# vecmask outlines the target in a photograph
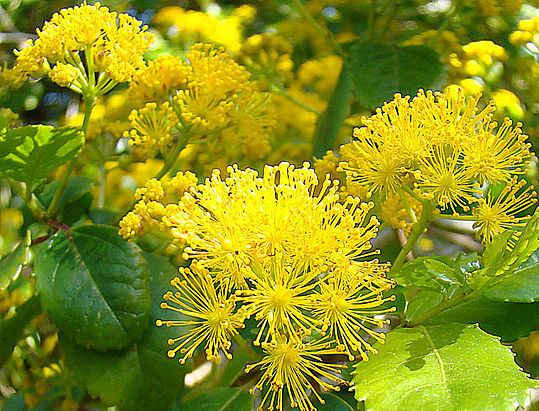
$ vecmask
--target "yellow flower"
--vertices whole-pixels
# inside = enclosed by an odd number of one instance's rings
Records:
[[[405,235],[409,234],[415,221],[413,217],[409,214],[413,213],[416,221],[419,220],[422,210],[422,204],[407,193],[404,193],[404,199],[401,198],[401,194],[388,194],[384,200],[380,207],[380,217],[382,221],[394,228],[403,230]]]
[[[421,160],[420,172],[418,186],[425,198],[431,199],[443,210],[449,206],[455,215],[457,213],[455,207],[460,206],[465,211],[469,211],[469,204],[476,201],[472,195],[477,192],[477,186],[465,168],[459,165],[461,154],[458,150],[454,150],[449,146],[437,146],[432,150],[432,155],[428,158]]]
[[[142,234],[144,228],[143,224],[143,220],[141,216],[132,211],[125,215],[119,223],[120,229],[118,234],[126,239],[139,236]]]
[[[522,123],[517,123],[515,127],[512,127],[512,121],[507,117],[495,133],[494,131],[497,126],[497,122],[490,122],[482,125],[482,131],[474,135],[464,147],[463,154],[464,154],[463,165],[467,168],[467,172],[482,185],[486,181],[492,183],[504,181],[509,181],[512,175],[517,174],[522,174],[526,165],[528,164],[532,156],[530,150],[531,144],[526,141],[528,136],[522,133],[521,127]]]
[[[256,34],[248,38],[241,44],[241,48],[238,53],[238,58],[241,63],[248,67],[250,71],[254,72],[257,77],[268,79],[271,81],[279,80],[285,82],[289,80],[292,76],[293,62],[291,58],[292,52],[292,47],[288,40],[278,35],[274,34],[262,33],[264,34]]]
[[[305,87],[312,87],[321,94],[328,94],[332,92],[337,81],[342,65],[342,60],[340,56],[331,55],[318,60],[311,60],[301,65],[297,73],[299,82]]]
[[[371,248],[370,240],[376,236],[378,223],[374,217],[366,218],[373,205],[360,202],[358,198],[348,197],[344,203],[339,203],[338,183],[326,180],[320,188],[315,172],[306,165],[298,170],[285,162],[278,166],[266,166],[262,178],[253,170],[240,170],[236,167],[228,167],[229,177],[223,180],[218,170],[214,170],[210,179],[184,195],[178,205],[167,207],[167,214],[163,219],[163,223],[178,242],[186,241],[190,245],[185,250],[185,258],[199,258],[207,268],[220,269],[219,273],[237,286],[244,284],[244,271],[249,270],[253,258],[267,264],[270,255],[283,252],[286,258],[294,258],[303,267],[346,264]]]
[[[346,172],[348,184],[368,188],[368,194],[380,192],[387,196],[396,193],[402,185],[413,186],[413,182],[419,182],[426,197],[435,198],[436,203],[444,208],[449,205],[454,209],[455,204],[464,205],[462,201],[470,198],[474,181],[461,164],[462,154],[466,147],[471,147],[480,139],[489,133],[492,113],[495,109],[492,103],[479,112],[477,108],[477,98],[473,97],[466,99],[461,88],[450,88],[447,93],[420,92],[412,99],[396,94],[393,101],[385,104],[372,117],[362,119],[364,126],[354,130],[354,139],[351,144],[341,147],[342,162],[339,169]]]
[[[536,202],[536,194],[530,185],[519,194],[518,192],[526,185],[526,181],[521,179],[518,183],[516,177],[513,177],[506,185],[500,194],[495,198],[491,197],[491,192],[489,191],[486,199],[482,198],[478,200],[478,205],[473,210],[473,215],[476,219],[474,226],[479,228],[479,232],[485,244],[490,243],[494,237],[507,230],[516,228],[524,225],[529,216],[523,217],[516,216]]]
[[[220,364],[221,360],[220,350],[229,359],[233,358],[229,351],[232,336],[238,333],[237,329],[244,328],[244,318],[242,312],[235,312],[235,296],[229,294],[225,287],[216,288],[208,271],[197,264],[193,264],[190,269],[180,267],[181,280],[178,276],[171,280],[171,285],[176,288],[176,292],[168,291],[162,298],[166,301],[161,304],[161,308],[170,310],[180,313],[182,319],[172,320],[156,320],[156,326],[179,327],[186,327],[189,331],[176,338],[168,340],[168,345],[177,345],[167,352],[172,359],[178,351],[184,355],[179,361],[183,364],[187,358],[191,357],[200,345],[204,346],[207,360]]]
[[[130,138],[129,143],[133,146],[140,146],[145,152],[150,153],[158,149],[164,154],[172,143],[174,136],[174,128],[178,123],[178,119],[168,101],[159,106],[154,102],[148,103],[142,108],[137,110],[133,110],[129,116],[129,120],[133,129],[129,131],[125,131],[124,136]]]
[[[140,70],[135,74],[132,81],[128,87],[133,96],[143,103],[146,102],[159,102],[166,101],[174,91],[185,89],[187,86],[189,76],[192,70],[190,66],[184,63],[182,59],[176,56],[167,55],[148,62],[147,67]]]
[[[189,10],[185,10],[180,7],[174,6],[165,7],[156,13],[153,22],[158,25],[162,26],[162,31],[168,35],[174,42],[182,43],[185,48],[196,42],[206,42],[223,46],[230,50],[235,51],[240,47],[244,25],[250,22],[256,13],[256,9],[248,5],[242,5],[233,11],[229,16],[225,17],[211,15],[199,11]]]
[[[266,356],[256,364],[248,365],[245,371],[250,372],[253,368],[260,367],[260,371],[263,373],[256,385],[250,390],[253,395],[256,389],[262,391],[267,385],[267,391],[262,398],[262,402],[258,409],[260,411],[264,409],[265,404],[269,403],[268,410],[282,410],[284,406],[283,399],[283,392],[286,388],[288,398],[293,408],[297,408],[301,411],[311,411],[316,409],[309,398],[309,393],[315,396],[321,404],[326,404],[317,391],[318,386],[325,391],[331,390],[339,391],[339,386],[333,384],[347,384],[338,374],[347,366],[340,364],[331,364],[321,358],[322,355],[342,354],[342,352],[330,348],[331,342],[327,340],[305,342],[280,338],[269,343],[262,344]]]
[[[340,162],[337,171],[342,171],[346,173],[346,178],[347,184],[352,185],[364,186],[368,189],[367,198],[370,198],[373,193],[382,192],[385,194],[391,193],[395,193],[397,188],[402,185],[407,173],[406,166],[408,162],[403,156],[399,156],[391,138],[394,133],[383,136],[389,138],[382,140],[373,134],[366,128],[356,128],[353,135],[356,139],[349,144],[341,147],[342,160],[347,160]]]
[[[119,82],[130,81],[135,73],[145,65],[143,54],[153,40],[153,36],[146,32],[147,27],[128,15],[112,12],[98,3],[90,5],[83,3],[82,5],[64,9],[53,15],[50,21],[45,23],[42,30],[37,30],[38,37],[33,43],[30,39],[21,51],[17,51],[17,67],[24,73],[38,78],[48,73],[52,80],[63,86],[83,94],[99,95],[107,92]],[[96,72],[100,73],[96,84],[95,76]]]
[[[236,291],[237,300],[244,303],[247,317],[254,315],[259,329],[257,337],[252,343],[259,346],[262,338],[266,335],[262,342],[274,341],[281,333],[292,339],[297,339],[299,334],[310,334],[311,330],[315,328],[317,321],[308,314],[311,308],[311,299],[309,295],[322,282],[316,278],[323,274],[324,268],[319,268],[308,271],[292,266],[286,266],[281,256],[277,256],[277,260],[272,263],[269,270],[251,276],[251,281],[255,284],[253,288]]]
[[[363,264],[360,270],[355,271],[351,270],[354,274],[350,275],[346,272],[338,271],[326,281],[320,282],[319,289],[312,297],[313,314],[322,324],[322,331],[330,335],[349,357],[350,362],[354,359],[353,352],[358,352],[363,360],[369,360],[365,350],[374,354],[378,353],[366,339],[373,338],[380,343],[384,343],[385,334],[372,330],[370,326],[380,327],[390,322],[387,320],[375,319],[374,315],[393,312],[395,308],[382,309],[378,308],[387,301],[394,301],[395,297],[382,298],[382,292],[393,286],[391,282],[383,284],[382,288],[369,289],[366,285],[372,286],[372,282],[369,277],[382,275],[378,270],[379,266],[374,262]]]

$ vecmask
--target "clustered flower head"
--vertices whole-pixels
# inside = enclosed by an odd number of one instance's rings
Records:
[[[126,132],[132,146],[136,146],[149,154],[154,152],[156,147],[163,149],[175,141],[174,135],[189,139],[201,141],[212,141],[221,153],[239,147],[242,155],[246,155],[252,158],[260,158],[269,151],[268,135],[274,123],[267,110],[268,95],[259,91],[256,84],[251,81],[249,72],[235,61],[227,51],[209,44],[197,43],[191,47],[184,61],[178,57],[162,57],[151,62],[135,76],[129,90],[134,99],[138,101],[152,101],[143,108],[132,112],[130,118],[133,130]]]
[[[518,26],[516,31],[512,33],[509,37],[510,42],[515,45],[520,46],[528,46],[527,50],[537,55],[537,52],[539,44],[539,17],[532,17],[534,18],[519,21]]]
[[[161,307],[179,313],[175,319],[157,321],[158,326],[185,327],[178,338],[169,340],[171,357],[180,354],[182,363],[200,347],[204,349],[208,360],[220,362],[223,354],[228,358],[232,356],[231,340],[251,317],[255,322],[257,330],[252,344],[261,347],[265,355],[259,362],[249,365],[246,369],[260,368],[262,376],[253,389],[264,391],[261,408],[282,409],[285,393],[292,405],[302,410],[314,410],[308,392],[321,400],[315,389],[336,389],[343,381],[339,374],[344,365],[328,362],[320,356],[368,359],[367,353],[376,353],[372,341],[384,342],[384,334],[376,329],[388,322],[377,315],[394,311],[384,303],[395,298],[383,295],[394,283],[385,276],[390,266],[365,258],[374,255],[370,242],[377,234],[378,222],[370,213],[373,205],[354,197],[340,198],[338,182],[326,178],[321,184],[308,163],[298,169],[287,163],[276,166],[266,166],[262,175],[251,169],[241,170],[236,166],[229,167],[225,179],[217,169],[204,183],[188,189],[177,203],[164,204],[167,188],[153,179],[136,193],[140,201],[121,223],[121,234],[128,238],[139,235],[146,227],[168,233],[177,245],[186,245],[183,258],[192,260],[190,269],[181,269],[180,275],[171,282],[175,290],[166,293]]]
[[[523,174],[532,156],[527,138],[522,132],[520,122],[515,125],[507,117],[501,125],[491,119],[495,108],[492,101],[482,111],[477,108],[478,99],[473,97],[466,99],[461,90],[446,93],[420,92],[413,98],[396,94],[394,100],[386,104],[369,118],[363,118],[363,126],[355,129],[353,142],[341,148],[343,161],[339,168],[346,173],[348,184],[366,187],[369,196],[377,192],[388,202],[398,196],[414,221],[418,210],[411,206],[411,197],[422,205],[430,203],[442,212],[450,210],[454,217],[467,213],[473,208],[472,212],[484,242],[489,243],[494,236],[510,227],[522,225],[526,219],[519,217],[519,213],[535,202],[535,193],[529,189],[519,192],[524,184],[519,182],[517,176]],[[500,196],[492,197],[491,188],[498,183],[507,187]]]
[[[119,82],[129,82],[137,72],[146,65],[142,56],[153,40],[153,35],[147,32],[147,26],[142,26],[140,22],[126,14],[115,13],[97,3],[91,5],[84,3],[82,5],[64,9],[53,15],[50,21],[45,23],[42,29],[37,31],[38,37],[35,41],[29,40],[23,49],[15,52],[17,56],[17,68],[23,73],[32,77],[40,77],[47,75],[60,86],[68,87],[82,94],[91,93],[95,95],[103,94]],[[96,80],[95,73],[99,73]]]

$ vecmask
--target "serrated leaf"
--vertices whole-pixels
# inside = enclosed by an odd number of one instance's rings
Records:
[[[496,260],[492,261],[490,265],[484,264],[484,269],[480,270],[472,275],[468,280],[469,285],[474,289],[479,290],[484,293],[496,286],[501,282],[511,277],[514,277],[515,273],[533,254],[539,247],[539,211],[536,211],[524,228],[512,250]],[[514,280],[518,285],[518,276]],[[510,301],[510,298],[504,299]]]
[[[483,292],[483,295],[490,299],[510,302],[531,303],[539,300],[539,250],[536,250],[525,263],[497,284]]]
[[[378,346],[379,353],[367,361],[357,364],[354,379],[356,400],[365,400],[367,409],[375,411],[408,410],[481,410],[514,411],[518,405],[526,406],[530,400],[529,388],[537,386],[537,382],[529,379],[514,362],[512,353],[509,348],[501,345],[498,339],[482,331],[475,325],[466,325],[451,323],[438,326],[420,327],[410,329],[402,328],[391,332],[387,335],[386,344]]]
[[[509,239],[513,236],[514,233],[510,231],[507,231],[500,234],[493,239],[485,248],[482,257],[483,264],[485,267],[489,267],[497,263],[501,259],[502,259],[507,249]]]
[[[167,357],[166,352],[170,348],[166,339],[180,336],[180,332],[188,332],[178,327],[155,327],[155,320],[162,317],[161,303],[163,294],[169,287],[170,279],[176,275],[177,269],[164,257],[144,252],[151,275],[150,280],[152,306],[150,323],[141,339],[125,350],[104,352],[83,348],[62,338],[61,343],[65,353],[67,366],[72,370],[77,380],[86,386],[91,396],[98,397],[107,405],[116,405],[124,411],[143,411],[164,409],[182,393],[185,373],[192,371],[190,361],[181,366],[178,361]]]
[[[197,409],[202,410],[229,411],[254,411],[254,397],[247,391],[237,388],[217,388],[182,404],[182,409],[189,410]]]
[[[101,350],[124,348],[140,338],[148,324],[151,303],[147,268],[139,248],[118,236],[116,227],[92,225],[78,227],[70,231],[69,235],[62,231],[55,234],[41,250],[36,259],[35,267],[37,288],[40,293],[43,307],[49,314],[60,331],[83,346]]]
[[[318,118],[312,141],[313,141],[312,157],[319,158],[323,157],[326,153],[326,151],[334,148],[337,135],[348,111],[352,87],[352,81],[348,64],[343,64],[336,86],[328,102],[327,108]]]
[[[396,280],[399,285],[407,287],[413,287],[433,291],[437,291],[447,293],[454,290],[465,283],[464,275],[461,271],[454,268],[454,264],[449,257],[441,256],[435,256],[433,257],[420,257],[404,264],[396,271],[391,273],[392,277]]]
[[[5,256],[0,261],[0,291],[7,289],[11,282],[17,279],[24,265],[28,264],[30,257],[30,249],[29,247],[31,243],[30,232],[28,232],[27,237],[18,244],[12,252]]]
[[[43,178],[47,177],[54,169],[75,157],[79,152],[84,142],[84,135],[79,129],[70,127],[55,128],[51,126],[39,125],[33,125],[12,129],[0,136],[0,176],[9,177],[26,183],[30,190],[34,189],[36,183]]]
[[[0,368],[9,357],[10,357],[14,347],[23,335],[24,329],[31,320],[41,312],[41,309],[38,298],[34,296],[17,308],[15,314],[11,317],[0,322]]]
[[[443,324],[449,322],[456,322],[470,324],[477,324],[485,331],[500,337],[502,342],[507,343],[515,341],[523,337],[527,336],[533,331],[539,330],[539,303],[516,303],[502,302],[490,300],[484,297],[479,297],[470,301],[459,304],[440,313],[430,319],[428,324]]]
[[[402,47],[394,45],[367,43],[358,43],[353,47],[350,62],[356,97],[364,106],[371,108],[377,107],[388,101],[392,100],[395,93],[399,92],[403,94],[415,95],[419,88],[432,88],[439,80],[444,70],[437,53],[431,49],[424,46],[414,46]]]

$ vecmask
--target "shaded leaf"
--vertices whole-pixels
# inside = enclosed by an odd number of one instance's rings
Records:
[[[196,409],[203,410],[228,411],[254,411],[254,397],[247,391],[237,388],[217,388],[182,404],[180,409],[185,410],[192,410]]]
[[[539,330],[539,303],[513,303],[494,301],[488,299],[484,297],[479,297],[470,301],[459,304],[440,313],[430,319],[428,324],[443,324],[449,322],[454,322],[470,324],[474,324],[479,323],[480,328],[489,333],[501,337],[502,342],[506,343],[515,341],[522,337],[528,336],[532,331]]]
[[[419,88],[432,88],[439,80],[443,71],[443,66],[440,61],[438,54],[433,50],[424,46],[412,46],[402,47],[394,45],[367,43],[358,43],[353,47],[350,62],[355,89],[356,98],[365,106],[369,108],[375,108],[392,99],[395,93],[415,95]]]
[[[337,135],[340,128],[345,118],[349,108],[352,85],[352,81],[348,64],[343,64],[336,86],[328,102],[327,108],[318,118],[313,138],[313,142],[312,157],[319,158],[323,157],[326,153],[326,151],[334,148]]]
[[[26,239],[22,240],[15,248],[13,251],[0,260],[0,291],[7,289],[11,282],[17,279],[24,265],[28,264],[30,257],[30,248],[31,240],[30,233],[28,230]]]
[[[36,286],[41,295],[42,304],[62,333],[84,346],[102,350],[124,348],[140,338],[147,326],[150,312],[150,291],[148,287],[148,273],[140,249],[135,245],[124,240],[117,235],[117,229],[113,227],[93,225],[79,227],[71,230],[70,235],[63,231],[57,233],[41,249],[36,259],[35,270],[37,279]]]
[[[11,317],[0,322],[0,368],[9,357],[10,357],[14,347],[23,335],[24,329],[29,322],[36,316],[41,313],[41,309],[38,297],[34,296],[17,308],[15,314]]]
[[[86,177],[80,176],[75,176],[68,179],[68,184],[64,192],[60,201],[60,205],[62,206],[79,198],[94,187],[95,183],[94,181]],[[58,179],[44,186],[43,192],[39,197],[41,203],[48,209],[60,182]]]
[[[537,386],[537,382],[529,379],[514,362],[512,353],[509,348],[501,345],[497,338],[485,333],[475,325],[466,325],[451,323],[438,326],[420,327],[410,329],[402,328],[388,333],[386,345],[378,345],[379,353],[366,362],[357,363],[354,379],[356,399],[366,401],[366,409],[387,411],[396,410],[486,410],[491,409],[513,411],[519,405],[526,406],[530,399],[529,388]]]
[[[4,177],[10,177],[18,181],[25,182],[32,191],[38,181],[48,176],[54,169],[75,157],[79,152],[84,142],[84,135],[79,129],[70,127],[55,128],[51,126],[39,125],[33,125],[12,129],[0,136],[0,175]]]
[[[151,301],[151,320],[142,338],[126,350],[103,352],[84,348],[62,338],[61,343],[66,355],[66,363],[77,379],[86,386],[91,396],[98,397],[107,405],[118,405],[122,410],[131,411],[161,410],[168,406],[183,390],[185,374],[191,371],[190,361],[181,366],[178,361],[167,357],[166,353],[169,348],[166,339],[177,337],[188,330],[177,327],[168,328],[155,326],[155,320],[162,317],[162,310],[160,306],[164,292],[169,288],[169,281],[176,273],[177,269],[165,257],[144,253],[150,273]]]

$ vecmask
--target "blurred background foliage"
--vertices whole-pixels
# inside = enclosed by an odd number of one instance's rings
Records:
[[[521,122],[536,151],[539,146],[539,2],[513,0],[307,0],[302,4],[318,24],[319,31],[299,13],[292,0],[262,0],[254,2],[222,1],[105,0],[101,3],[118,12],[125,12],[148,24],[156,36],[156,42],[147,55],[148,60],[171,54],[183,57],[195,42],[208,42],[227,48],[238,62],[246,66],[261,89],[272,94],[268,107],[275,121],[266,149],[248,141],[242,152],[228,150],[226,135],[220,143],[191,145],[181,154],[181,168],[208,175],[208,171],[234,162],[254,168],[283,161],[299,164],[305,161],[314,162],[317,172],[344,180],[335,172],[338,159],[335,153],[340,144],[350,141],[353,126],[359,125],[361,116],[371,114],[397,90],[415,94],[410,88],[423,81],[433,89],[461,87],[468,96],[482,93],[482,106],[492,99],[496,103],[498,120],[506,116]],[[131,204],[135,189],[153,176],[163,161],[158,157],[149,159],[128,150],[123,131],[130,129],[128,115],[136,102],[126,100],[121,86],[99,101],[92,115],[88,136],[102,136],[89,144],[82,156],[88,160],[67,201],[78,214],[70,216],[68,207],[64,207],[63,222],[70,224],[88,219],[96,223],[114,223]],[[79,96],[47,79],[39,81],[14,81],[9,70],[15,60],[13,49],[19,49],[54,12],[73,5],[73,1],[0,0],[0,117],[9,123],[24,124],[80,125]],[[92,399],[85,389],[76,384],[59,351],[57,331],[44,314],[30,319],[23,338],[18,342],[12,356],[0,351],[0,406],[8,410],[39,409],[106,409],[104,405]],[[31,230],[33,239],[42,235],[33,223],[30,212],[5,181],[0,180],[0,256],[7,254]],[[417,254],[455,254],[460,251],[481,251],[471,225],[446,225],[436,224],[419,240]],[[352,95],[340,95],[338,83],[344,62],[335,50],[352,50],[359,44],[384,44],[387,52],[349,68],[356,83],[392,84],[389,95],[381,88],[353,90]],[[24,268],[16,281],[0,291],[0,318],[8,320],[16,307],[31,307],[33,290],[31,270]],[[512,344],[520,365],[534,377],[539,377],[539,334],[533,334]],[[402,233],[384,230],[377,240],[382,260],[393,259],[400,249]],[[432,55],[421,54],[433,67],[406,68],[409,62],[402,58],[410,46],[421,46],[432,51]],[[537,158],[524,177],[538,189]],[[382,219],[391,220],[391,212],[386,209],[377,213]],[[143,248],[152,249],[151,239],[146,239]],[[47,197],[47,185],[41,188],[42,198]],[[333,35],[331,43],[323,33],[327,30]],[[319,139],[322,134],[333,139]]]

